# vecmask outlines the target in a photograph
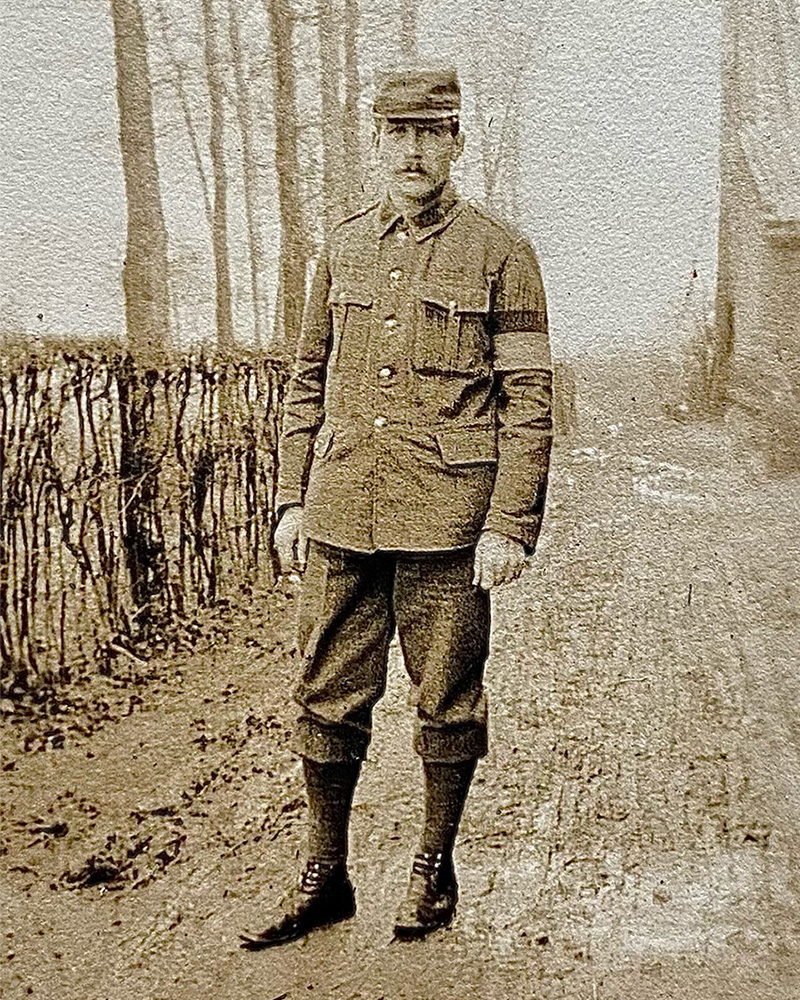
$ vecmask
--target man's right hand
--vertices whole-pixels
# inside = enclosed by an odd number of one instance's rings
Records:
[[[280,517],[275,530],[274,540],[278,556],[281,574],[288,574],[293,570],[302,573],[305,567],[308,551],[308,539],[303,530],[303,507],[298,505],[285,508]]]

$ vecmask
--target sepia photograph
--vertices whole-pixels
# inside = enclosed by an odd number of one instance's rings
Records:
[[[16,1000],[799,1000],[800,962],[800,0],[384,0],[1,0],[0,14],[0,994]]]

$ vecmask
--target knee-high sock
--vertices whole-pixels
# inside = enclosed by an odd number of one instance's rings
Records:
[[[360,769],[360,763],[320,763],[304,758],[303,763],[309,807],[308,838],[308,854],[311,859],[345,862],[347,856],[349,819],[353,795]]]
[[[476,764],[475,760],[454,763],[444,763],[424,762],[425,788],[425,822],[419,849],[424,853],[432,853],[440,851],[447,856],[451,855],[466,799]]]

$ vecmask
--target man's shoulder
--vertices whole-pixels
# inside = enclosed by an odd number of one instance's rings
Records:
[[[373,203],[363,207],[347,216],[337,223],[332,229],[327,241],[329,252],[333,261],[350,258],[354,255],[359,256],[369,252],[368,249],[372,243],[376,228],[379,209],[379,203]]]
[[[347,233],[354,231],[373,224],[377,216],[381,203],[377,201],[364,206],[353,212],[338,222],[333,230],[334,234]]]
[[[465,224],[476,236],[480,236],[483,243],[489,245],[500,257],[509,257],[515,254],[523,256],[531,255],[535,259],[536,253],[532,243],[517,227],[492,213],[486,206],[472,199],[465,199],[461,216]]]

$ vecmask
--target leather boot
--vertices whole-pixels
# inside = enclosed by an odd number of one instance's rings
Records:
[[[395,938],[406,940],[422,937],[439,928],[449,925],[454,917],[458,893],[451,855],[440,852],[417,854],[414,859],[406,898],[398,914],[394,929]]]
[[[298,885],[279,904],[279,913],[274,922],[259,934],[241,933],[241,947],[248,950],[259,950],[299,939],[316,928],[330,925],[352,917],[356,909],[354,890],[343,863],[309,859]]]

